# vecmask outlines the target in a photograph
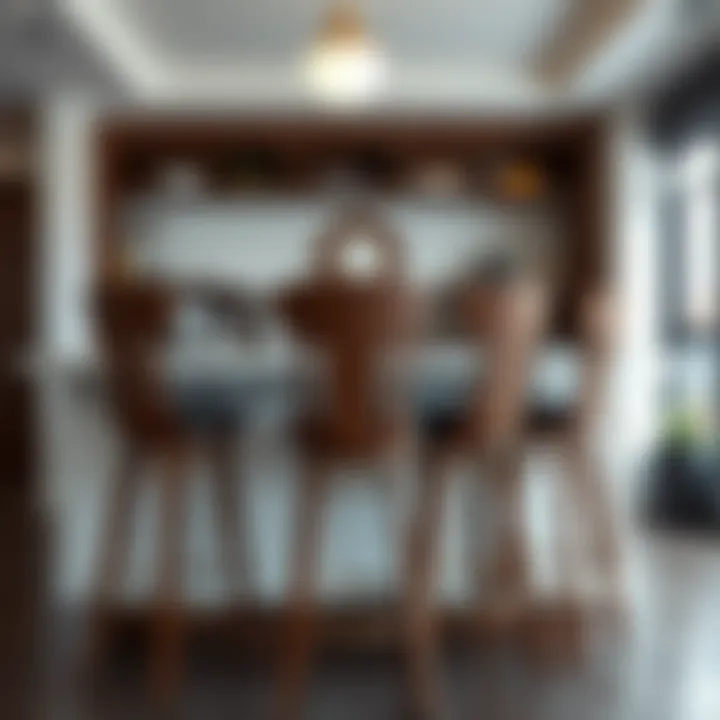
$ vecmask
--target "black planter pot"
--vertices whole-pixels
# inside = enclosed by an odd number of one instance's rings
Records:
[[[660,448],[655,454],[652,462],[648,486],[647,508],[650,521],[656,526],[689,531],[715,531],[720,533],[720,454],[717,448],[696,448],[668,445]]]

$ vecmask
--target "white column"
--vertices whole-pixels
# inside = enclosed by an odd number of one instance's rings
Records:
[[[611,162],[614,204],[613,215],[615,272],[622,305],[620,353],[614,411],[617,422],[610,423],[610,442],[621,464],[619,475],[627,480],[628,500],[637,487],[638,470],[656,438],[660,423],[660,402],[661,358],[659,304],[660,297],[658,255],[660,240],[658,229],[658,193],[661,177],[659,160],[643,134],[641,119],[634,108],[624,108],[615,115]]]

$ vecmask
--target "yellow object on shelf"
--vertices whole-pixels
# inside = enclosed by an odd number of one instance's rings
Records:
[[[497,175],[496,184],[502,198],[514,201],[531,201],[541,199],[547,192],[549,183],[545,171],[536,164],[525,162],[508,163],[501,167]]]

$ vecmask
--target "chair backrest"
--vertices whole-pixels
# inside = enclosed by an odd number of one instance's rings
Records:
[[[379,387],[383,365],[392,349],[401,345],[413,321],[413,295],[402,281],[402,256],[399,238],[376,222],[369,223],[356,219],[340,223],[317,240],[312,274],[302,282],[286,291],[281,298],[281,311],[297,336],[315,350],[323,362],[323,394],[327,402],[321,411],[324,425],[329,428],[336,444],[349,453],[360,452],[381,432],[392,411],[381,402]],[[359,230],[364,241],[378,251],[378,259],[373,276],[354,277],[343,268],[342,255]]]
[[[575,418],[578,436],[585,441],[592,435],[603,410],[603,404],[607,391],[608,376],[617,344],[620,321],[620,312],[616,296],[610,287],[601,287],[587,293],[581,305],[580,322],[580,332],[583,360],[579,402]]]
[[[374,283],[393,284],[402,284],[405,264],[401,239],[390,225],[379,215],[364,208],[355,208],[339,215],[315,241],[312,273],[315,278],[331,279],[349,284],[355,284],[369,280]],[[363,245],[368,250],[375,254],[374,272],[368,276],[354,277],[347,264],[343,263],[354,244]]]
[[[534,356],[544,332],[548,316],[547,289],[537,280],[519,277],[507,282],[466,288],[460,300],[462,318],[468,336],[485,350],[486,362],[476,387],[470,413],[469,424],[472,437],[486,448],[501,451],[515,448],[521,435],[524,415],[528,407],[528,388],[531,382]]]
[[[172,416],[163,390],[162,375],[158,368],[158,361],[172,330],[173,303],[171,294],[160,285],[136,282],[105,283],[97,292],[95,305],[98,337],[109,381],[114,414],[123,431],[138,440],[167,431],[172,423]]]

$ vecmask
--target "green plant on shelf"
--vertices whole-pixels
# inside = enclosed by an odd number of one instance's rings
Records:
[[[712,421],[711,413],[705,408],[700,405],[686,405],[672,410],[666,418],[663,436],[665,445],[671,447],[684,450],[691,450],[706,447],[717,441],[717,434]]]

